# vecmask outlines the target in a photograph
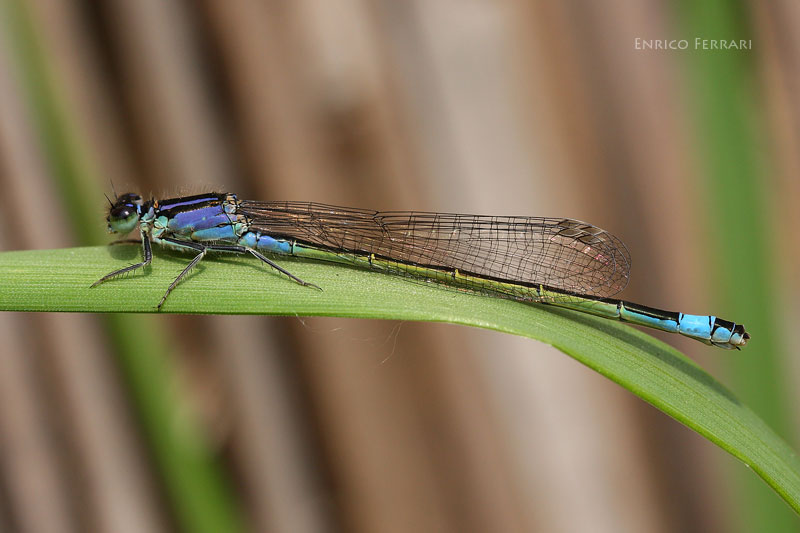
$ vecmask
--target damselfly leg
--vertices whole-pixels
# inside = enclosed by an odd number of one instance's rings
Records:
[[[170,285],[156,308],[160,310],[166,299],[170,293],[192,268],[196,266],[205,256],[208,251],[214,251],[245,254],[249,253],[256,257],[276,270],[284,274],[294,281],[303,286],[307,286],[322,290],[319,286],[305,281],[286,270],[255,250],[244,246],[234,245],[227,245],[205,244],[166,237],[161,239],[163,241],[174,247],[190,249],[198,252],[198,254],[183,270]]]
[[[141,241],[143,249],[143,261],[139,263],[114,271],[104,276],[91,285],[92,288],[110,279],[115,277],[149,265],[152,259],[152,253],[150,239],[146,232],[142,232],[141,237]]]

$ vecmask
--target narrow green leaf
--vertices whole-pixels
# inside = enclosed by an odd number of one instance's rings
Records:
[[[322,287],[323,291],[300,286],[246,258],[217,257],[202,262],[171,295],[161,312],[233,314],[308,315],[447,322],[485,328],[533,338],[552,345],[615,382],[697,432],[744,462],[768,483],[796,512],[800,512],[800,462],[788,445],[734,395],[682,353],[640,331],[619,323],[565,310],[473,295],[345,266],[288,259],[281,262],[291,272]],[[124,312],[153,312],[168,285],[186,264],[186,256],[159,251],[151,267],[139,273],[89,289],[99,277],[130,262],[138,261],[141,253],[134,245],[0,253],[0,276],[4,287],[0,294],[0,310],[23,311]],[[748,357],[746,351],[733,353],[718,351],[720,357]]]

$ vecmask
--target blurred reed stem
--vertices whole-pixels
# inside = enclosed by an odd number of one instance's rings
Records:
[[[176,376],[169,357],[169,347],[173,345],[166,331],[151,317],[112,314],[106,316],[105,325],[111,346],[137,412],[171,501],[172,510],[182,530],[196,532],[238,531],[243,529],[243,522],[229,483],[219,466],[196,421],[189,416],[175,384]],[[81,142],[81,133],[67,112],[53,67],[49,62],[29,6],[22,0],[10,0],[3,3],[6,34],[29,102],[30,113],[34,118],[41,143],[70,219],[73,232],[81,243],[102,243],[103,223],[95,217],[102,185]]]

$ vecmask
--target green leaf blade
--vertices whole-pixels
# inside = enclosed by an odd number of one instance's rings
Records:
[[[249,314],[348,317],[443,322],[478,327],[532,338],[551,345],[627,389],[740,459],[762,477],[796,512],[800,512],[800,462],[791,448],[727,389],[686,356],[645,333],[619,323],[563,309],[473,295],[341,265],[286,259],[280,264],[299,277],[323,287],[322,291],[298,285],[249,258],[215,256],[201,263],[170,295],[161,313]],[[5,288],[0,292],[0,311],[154,312],[163,292],[187,262],[187,256],[158,251],[150,267],[132,275],[109,281],[93,289],[89,286],[106,273],[138,260],[141,252],[134,247],[93,247],[0,253],[0,277]],[[719,351],[721,358],[730,354]]]

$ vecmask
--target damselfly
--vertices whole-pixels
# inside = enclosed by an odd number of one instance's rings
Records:
[[[378,271],[441,283],[455,288],[496,297],[557,306],[688,336],[704,343],[730,349],[745,345],[750,337],[742,325],[711,316],[671,312],[610,298],[626,287],[630,269],[630,256],[624,244],[610,233],[586,223],[570,219],[508,216],[493,216],[397,211],[384,212],[304,202],[264,202],[241,200],[231,193],[213,193],[162,200],[143,200],[138,194],[126,193],[111,203],[107,225],[111,233],[128,234],[138,226],[144,261],[105,275],[91,287],[149,264],[152,258],[151,242],[197,254],[170,285],[156,308],[160,309],[180,280],[210,252],[250,254],[302,285],[320,288],[299,278],[263,255],[285,255],[351,264]]]

